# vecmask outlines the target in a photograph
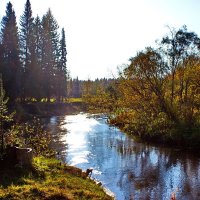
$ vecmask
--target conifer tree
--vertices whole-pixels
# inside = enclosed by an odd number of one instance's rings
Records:
[[[12,4],[9,2],[6,9],[6,14],[3,18],[1,24],[2,27],[1,30],[2,50],[3,66],[1,70],[3,76],[3,80],[5,85],[5,87],[7,94],[10,98],[10,100],[15,100],[18,96],[19,98],[20,88],[21,72],[20,68],[19,49],[19,45],[18,28],[17,26],[15,13],[13,9]]]
[[[61,38],[60,38],[58,33],[59,27],[50,9],[46,12],[41,21],[38,16],[34,19],[32,16],[32,12],[30,0],[26,0],[24,11],[20,19],[20,33],[18,36],[18,29],[14,10],[11,3],[9,2],[6,9],[6,15],[2,18],[0,37],[0,72],[3,76],[3,80],[7,94],[10,100],[14,100],[20,97],[22,101],[28,99],[35,98],[39,100],[46,97],[49,101],[51,97],[56,97],[60,100],[66,96],[67,89],[67,80],[66,55],[67,55],[64,29],[62,29]]]
[[[66,46],[65,31],[63,27],[61,34],[60,47],[60,59],[57,71],[58,71],[57,76],[57,83],[58,89],[57,87],[58,96],[58,101],[60,101],[64,98],[62,97],[66,97],[67,93],[67,66],[66,68],[67,57],[66,59],[67,53]]]
[[[44,16],[43,15],[42,24],[43,31],[42,36],[42,61],[43,79],[43,83],[44,87],[45,95],[49,101],[51,97],[56,95],[56,77],[59,61],[59,37],[58,30],[59,26],[58,26],[57,22],[53,16],[51,11],[50,8]]]
[[[33,47],[34,52],[35,62],[32,68],[31,75],[32,73],[33,84],[32,82],[33,87],[32,87],[33,89],[32,96],[39,100],[40,99],[43,97],[43,93],[42,78],[42,63],[41,65],[42,57],[42,27],[40,18],[37,16],[34,21],[33,31],[34,37],[33,43],[34,43]]]
[[[62,30],[60,44],[60,50],[61,54],[60,52],[61,55],[60,60],[61,68],[63,72],[66,76],[67,73],[67,71],[66,64],[67,60],[66,55],[67,57],[66,42],[65,31],[63,27]]]
[[[32,16],[32,12],[31,5],[29,0],[27,0],[25,5],[25,9],[23,15],[21,16],[20,23],[21,26],[20,31],[20,42],[21,58],[24,71],[24,75],[23,79],[24,85],[24,97],[31,96],[32,87],[31,87],[33,82],[34,82],[31,77],[31,71],[33,67],[34,64],[35,66],[35,59],[36,61],[34,50],[35,44],[33,31],[33,27],[34,23],[33,24],[34,19]]]
[[[81,97],[81,93],[80,82],[78,78],[78,77],[75,79],[73,79],[73,87],[72,85],[73,89],[72,88],[73,92],[72,90],[72,96],[76,98],[80,98]]]
[[[2,74],[3,62],[3,48],[1,42],[0,43],[0,71]],[[1,40],[0,39],[0,41],[1,41]]]
[[[35,47],[36,45],[35,51],[37,59],[37,64],[40,65],[41,65],[42,55],[42,26],[41,21],[38,15],[35,19],[34,23],[34,27],[35,43]]]

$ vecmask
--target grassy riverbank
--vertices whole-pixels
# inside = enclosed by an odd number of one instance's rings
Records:
[[[168,120],[160,118],[159,120],[155,121],[149,118],[141,119],[137,120],[131,113],[125,112],[112,117],[109,119],[109,123],[120,128],[121,130],[134,137],[134,139],[141,142],[146,143],[162,146],[170,147],[181,149],[185,151],[192,152],[198,154],[200,153],[199,149],[200,139],[200,130],[198,125],[195,127],[189,127],[183,124],[177,124],[173,123]]]
[[[108,200],[113,198],[104,193],[102,188],[95,184],[95,182],[87,178],[83,172],[80,169],[62,164],[58,160],[54,159],[49,159],[42,157],[36,157],[33,161],[33,167],[28,169],[23,169],[18,167],[8,166],[0,169],[1,176],[0,177],[0,200],[62,200],[83,199],[87,200],[91,199]]]

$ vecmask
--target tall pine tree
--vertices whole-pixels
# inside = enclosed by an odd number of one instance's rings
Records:
[[[37,59],[37,64],[40,65],[41,65],[42,55],[42,26],[41,21],[38,15],[35,19],[34,23],[34,27],[35,43],[35,51]]]
[[[60,58],[58,67],[57,72],[57,95],[58,101],[62,101],[65,96],[66,98],[67,94],[67,66],[66,68],[67,57],[66,59],[67,53],[66,44],[65,31],[63,27],[61,34],[60,47]]]
[[[2,25],[1,32],[2,48],[3,66],[1,70],[3,76],[3,80],[7,94],[10,98],[10,100],[15,100],[18,96],[19,98],[20,88],[21,73],[20,68],[19,49],[19,45],[18,28],[17,26],[15,13],[13,9],[12,4],[9,2],[7,5],[6,10],[6,14],[3,18],[1,24]]]
[[[21,25],[20,32],[20,41],[21,59],[24,71],[24,75],[23,79],[24,85],[24,98],[32,96],[32,94],[31,94],[33,90],[32,85],[34,82],[34,80],[32,80],[32,76],[31,74],[35,64],[36,64],[35,49],[34,51],[35,45],[35,41],[33,29],[34,29],[34,22],[33,24],[34,19],[32,16],[32,12],[31,5],[29,0],[27,0],[25,5],[25,9],[21,17],[20,22],[20,27]]]
[[[59,61],[59,37],[58,30],[59,26],[58,26],[57,22],[53,16],[51,11],[50,8],[44,16],[43,15],[42,24],[43,29],[42,38],[42,61],[43,79],[45,96],[48,100],[49,101],[51,97],[57,96],[56,95],[56,77]]]
[[[2,44],[0,39],[0,71],[2,74],[3,62],[3,49]]]
[[[34,35],[33,40],[34,45],[33,46],[33,50],[34,54],[33,58],[35,58],[34,62],[32,62],[31,67],[32,65],[31,69],[32,91],[32,96],[39,100],[43,97],[43,93],[42,78],[42,62],[41,64],[42,58],[42,27],[40,18],[37,16],[34,21],[33,32]]]

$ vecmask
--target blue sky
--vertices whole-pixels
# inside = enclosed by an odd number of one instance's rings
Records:
[[[67,66],[71,73],[72,78],[77,76],[81,79],[90,79],[106,77],[111,77],[117,73],[117,67],[127,63],[129,58],[134,56],[136,52],[143,49],[147,46],[154,45],[156,39],[160,39],[168,32],[167,25],[178,28],[185,24],[188,28],[188,30],[193,31],[200,35],[200,0],[30,0],[34,16],[38,15],[42,16],[50,7],[60,26],[65,28],[68,54],[68,59]],[[18,19],[23,12],[26,0],[11,0]],[[0,0],[0,17],[4,16],[7,0]]]

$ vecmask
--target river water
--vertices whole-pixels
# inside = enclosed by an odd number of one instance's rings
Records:
[[[65,162],[71,165],[76,166],[84,170],[88,168],[93,168],[92,178],[99,181],[107,188],[114,193],[117,200],[169,200],[171,195],[174,193],[176,195],[176,199],[187,200],[196,200],[200,199],[200,158],[185,153],[177,149],[164,148],[152,146],[136,142],[130,137],[125,134],[118,129],[110,126],[106,123],[106,119],[102,114],[102,116],[82,114],[76,115],[69,115],[61,117],[52,117],[49,123],[49,127],[54,133],[57,131],[62,132],[61,138],[62,142],[59,146],[60,155]]]

